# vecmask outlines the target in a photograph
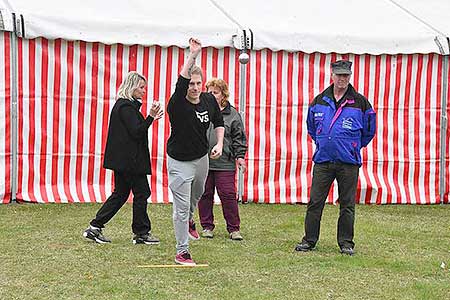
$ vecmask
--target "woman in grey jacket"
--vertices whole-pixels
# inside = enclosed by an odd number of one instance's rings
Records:
[[[200,200],[198,206],[201,225],[203,229],[202,236],[206,238],[213,238],[214,223],[213,206],[214,191],[216,187],[222,204],[222,208],[228,231],[232,240],[242,240],[243,238],[240,232],[240,222],[236,191],[235,177],[236,173],[236,165],[245,172],[245,156],[247,149],[247,141],[242,120],[238,112],[228,101],[229,95],[228,85],[224,80],[213,78],[206,83],[207,90],[214,95],[221,110],[223,117],[225,130],[222,155],[217,159],[214,160],[210,159],[208,176],[205,185],[205,191]],[[208,133],[208,137],[209,145],[215,145],[217,139],[214,130],[210,127]]]

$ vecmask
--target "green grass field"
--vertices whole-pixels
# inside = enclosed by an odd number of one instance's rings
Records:
[[[196,262],[210,265],[206,268],[139,268],[140,265],[173,264],[175,245],[171,215],[172,205],[149,205],[154,234],[160,237],[162,244],[155,246],[131,244],[131,205],[125,205],[106,227],[105,234],[113,240],[113,244],[99,245],[87,241],[80,235],[101,205],[97,204],[21,205],[0,205],[0,299],[232,299],[450,299],[450,206],[357,206],[355,246],[356,256],[351,257],[339,255],[336,240],[338,207],[326,206],[317,250],[309,253],[296,253],[292,250],[303,234],[303,224],[306,205],[240,205],[244,242],[229,241],[220,207],[215,207],[217,225],[214,239],[191,242],[191,251]]]

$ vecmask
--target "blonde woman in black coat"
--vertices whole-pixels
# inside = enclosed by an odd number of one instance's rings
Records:
[[[88,228],[84,231],[83,236],[98,243],[108,243],[112,241],[103,235],[102,228],[118,211],[127,201],[130,191],[134,192],[133,209],[132,230],[134,234],[133,244],[158,244],[160,240],[151,234],[151,225],[147,210],[147,200],[151,194],[146,175],[151,175],[151,170],[148,143],[148,130],[153,121],[161,118],[164,112],[158,102],[152,103],[149,115],[145,119],[140,110],[147,83],[145,77],[134,71],[128,73],[119,88],[117,100],[111,112],[103,167],[114,171],[114,181],[115,187],[114,191],[99,210]]]

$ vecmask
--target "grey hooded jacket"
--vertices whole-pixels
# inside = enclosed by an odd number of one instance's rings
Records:
[[[242,120],[240,115],[235,108],[228,103],[226,107],[221,111],[223,116],[225,130],[224,135],[223,149],[221,157],[217,159],[209,159],[209,170],[236,170],[236,164],[235,160],[238,158],[244,158],[247,150],[247,141]],[[214,128],[210,125],[207,133],[209,145],[209,154],[218,141],[216,135]]]

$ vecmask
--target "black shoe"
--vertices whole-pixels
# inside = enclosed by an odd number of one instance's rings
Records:
[[[90,227],[89,227],[83,232],[83,236],[86,238],[94,241],[101,244],[109,243],[112,241],[106,237],[102,234],[102,229],[94,229]]]
[[[340,249],[340,253],[343,254],[351,256],[355,255],[354,254],[354,249],[350,247],[343,247]]]
[[[314,246],[309,243],[305,241],[302,241],[295,247],[295,251],[299,251],[303,252],[312,251],[314,248]]]
[[[141,235],[135,235],[133,238],[133,244],[140,244],[155,245],[160,243],[160,241],[158,238],[154,236],[150,233],[151,234]]]

